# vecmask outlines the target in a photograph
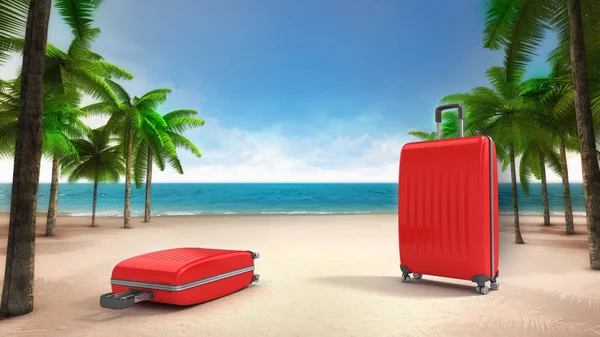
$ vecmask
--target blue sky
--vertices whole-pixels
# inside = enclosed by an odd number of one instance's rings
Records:
[[[190,132],[186,135],[197,143],[204,155],[200,160],[182,153],[186,174],[182,176],[171,170],[155,173],[155,181],[397,181],[398,152],[403,144],[414,139],[406,134],[411,129],[434,131],[433,111],[440,98],[449,93],[466,91],[476,86],[488,84],[483,72],[492,65],[502,65],[503,53],[482,49],[485,2],[468,0],[372,1],[180,0],[167,2],[155,0],[106,0],[96,13],[96,24],[103,32],[93,48],[108,61],[133,72],[135,79],[123,84],[134,96],[156,88],[168,87],[174,90],[161,112],[184,108],[198,109],[207,124],[201,129]],[[48,41],[66,50],[71,38],[69,29],[53,10]],[[532,66],[530,74],[543,75],[546,68],[541,56]],[[16,59],[0,72],[3,76],[17,67],[20,60]],[[50,172],[42,166],[41,181],[49,180]],[[543,56],[553,46],[550,41],[540,51]],[[103,121],[93,118],[87,122],[100,126]],[[501,180],[508,180],[508,174],[501,174]]]

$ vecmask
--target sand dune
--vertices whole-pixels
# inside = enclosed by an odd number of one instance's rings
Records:
[[[474,284],[426,276],[419,283],[401,284],[398,264],[396,215],[387,215],[155,217],[151,224],[142,224],[139,218],[133,220],[134,229],[121,229],[121,219],[100,218],[98,228],[88,228],[89,218],[61,217],[55,238],[37,237],[35,312],[28,315],[0,322],[0,336],[107,336],[114,334],[125,336],[460,336],[472,335],[505,336],[567,336],[600,335],[600,272],[589,271],[584,218],[577,218],[577,235],[565,236],[561,217],[553,218],[555,226],[544,228],[538,216],[522,217],[522,230],[526,245],[514,245],[510,217],[502,217],[500,290],[484,296],[475,293]],[[130,309],[116,311],[100,308],[98,295],[110,291],[109,280],[113,266],[125,258],[149,251],[180,246],[197,246],[255,250],[262,254],[256,263],[261,282],[228,297],[193,307],[181,308],[151,303],[141,303]],[[0,265],[4,266],[8,217],[0,214]],[[42,217],[39,226],[39,236],[43,235]]]

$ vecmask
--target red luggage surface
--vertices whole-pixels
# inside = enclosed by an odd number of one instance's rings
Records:
[[[177,248],[147,253],[127,259],[117,264],[113,270],[111,280],[112,292],[101,296],[100,303],[103,308],[122,309],[142,301],[157,302],[183,306],[201,303],[225,296],[244,288],[254,282],[258,281],[259,275],[254,273],[254,259],[258,258],[260,254],[248,251],[195,248]]]
[[[463,111],[461,105],[453,104],[436,108],[436,121],[438,125],[438,137],[442,110],[458,108],[461,138],[408,143],[403,146],[400,157],[399,182],[398,217],[400,258],[403,282],[410,282],[412,272],[412,279],[420,279],[423,274],[459,279],[470,280],[477,283],[477,293],[487,294],[489,289],[484,282],[491,281],[491,290],[498,290],[498,257],[499,253],[498,226],[497,167],[495,145],[490,137],[482,136],[462,137]]]

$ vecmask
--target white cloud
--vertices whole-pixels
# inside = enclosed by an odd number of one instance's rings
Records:
[[[292,181],[311,181],[315,182],[334,181],[395,181],[397,177],[397,163],[400,147],[406,140],[383,136],[375,138],[368,134],[364,134],[357,137],[337,137],[322,145],[309,138],[293,139],[286,137],[277,126],[257,131],[252,131],[220,127],[216,121],[209,119],[206,126],[219,141],[217,148],[205,149],[206,155],[195,163],[189,162],[185,175],[181,176],[172,171],[156,173],[157,180],[185,182],[183,181],[204,181],[208,182],[227,181],[246,181],[250,182],[267,181],[275,182]]]
[[[154,182],[381,182],[397,182],[399,152],[403,144],[411,139],[403,136],[372,135],[367,133],[354,137],[336,137],[320,146],[312,138],[291,139],[282,132],[280,127],[275,126],[256,131],[252,131],[223,127],[216,120],[208,118],[206,127],[208,136],[218,141],[216,146],[204,149],[205,155],[200,159],[195,159],[190,156],[186,156],[185,174],[181,175],[170,169],[161,172],[155,169],[154,174]],[[569,159],[570,181],[581,182],[581,166],[579,156],[573,154]],[[12,161],[2,160],[0,164],[0,181],[9,182],[12,177]],[[51,175],[51,162],[44,160],[41,167],[40,181],[49,182]],[[560,177],[548,170],[548,180],[552,182],[560,182]],[[510,182],[509,171],[500,173],[500,182]]]

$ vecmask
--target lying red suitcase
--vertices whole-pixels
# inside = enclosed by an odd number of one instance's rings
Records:
[[[413,279],[420,279],[423,274],[451,278],[469,280],[477,283],[477,293],[487,294],[489,289],[497,290],[499,245],[498,234],[498,189],[496,152],[493,140],[487,136],[463,137],[463,107],[457,104],[439,106],[436,110],[436,117],[438,140],[408,143],[403,146],[400,156],[399,181],[398,218],[400,261],[403,282],[409,282]],[[460,138],[440,140],[440,126],[443,110],[458,108],[460,127]],[[487,281],[491,282],[489,288],[485,285]]]
[[[113,292],[101,295],[100,302],[101,307],[116,309],[123,309],[142,301],[157,302],[183,306],[197,304],[222,297],[244,288],[259,279],[259,275],[254,273],[254,259],[260,257],[258,253],[248,251],[193,248],[177,248],[148,253],[127,259],[117,264],[112,271],[111,284]]]

